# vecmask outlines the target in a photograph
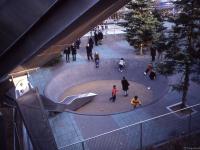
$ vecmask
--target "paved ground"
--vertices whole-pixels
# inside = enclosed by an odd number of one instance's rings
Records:
[[[84,47],[81,48],[78,55],[77,62],[65,63],[65,62],[59,67],[54,70],[56,73],[53,78],[47,85],[45,89],[45,95],[51,99],[55,101],[62,101],[66,97],[71,95],[75,95],[81,93],[93,92],[99,94],[93,102],[85,106],[77,112],[92,114],[99,114],[114,113],[128,111],[132,110],[130,103],[130,99],[137,95],[142,100],[143,106],[151,103],[156,101],[166,93],[168,87],[167,80],[164,76],[159,76],[155,81],[151,81],[148,77],[143,74],[146,66],[149,62],[149,58],[134,55],[133,49],[129,46],[127,42],[121,38],[117,39],[114,35],[112,38],[106,38],[103,45],[96,47],[94,47],[94,51],[98,51],[100,55],[100,68],[95,68],[93,61],[87,61]],[[129,93],[129,97],[124,98],[122,93],[120,81],[124,75],[128,79],[131,84]],[[108,99],[110,98],[111,89],[114,84],[116,84],[119,91],[118,95],[117,100],[113,108],[113,103],[109,103]],[[118,71],[118,62],[121,57],[125,58],[126,62],[126,70],[122,73]],[[150,85],[151,89],[147,90]],[[60,70],[61,67],[64,70]]]
[[[65,92],[66,96],[71,95],[77,95],[80,93],[85,93],[92,92],[98,94],[93,100],[93,101],[89,103],[83,107],[77,110],[77,112],[85,114],[94,114],[92,115],[100,114],[98,115],[104,114],[102,115],[108,114],[129,111],[133,110],[133,108],[130,104],[130,99],[134,97],[136,95],[140,95],[140,99],[142,100],[142,105],[146,105],[153,102],[154,99],[152,90],[149,90],[143,85],[135,82],[129,81],[130,85],[129,89],[129,95],[126,97],[124,97],[123,92],[121,89],[121,80],[97,80],[99,81],[94,81],[75,86],[69,89]],[[116,85],[119,92],[117,93],[117,97],[115,103],[110,102],[109,99],[111,96],[111,89],[113,85]]]
[[[41,92],[44,90],[44,94],[51,99],[55,101],[61,101],[66,95],[71,94],[75,91],[79,92],[83,89],[91,90],[91,87],[99,88],[94,83],[99,81],[101,87],[105,85],[105,91],[102,95],[105,99],[101,98],[96,102],[97,106],[101,106],[99,110],[104,107],[101,103],[97,103],[100,100],[104,101],[108,99],[107,93],[113,83],[113,82],[121,80],[122,76],[126,76],[132,84],[133,89],[138,89],[130,92],[133,93],[137,92],[147,103],[141,107],[129,112],[110,115],[83,115],[67,112],[61,113],[54,117],[49,119],[57,143],[59,148],[66,146],[84,139],[122,127],[169,112],[165,107],[175,103],[180,102],[180,94],[171,90],[168,85],[178,81],[179,75],[172,76],[167,78],[159,75],[157,81],[152,81],[143,75],[143,72],[150,59],[148,55],[143,56],[135,55],[134,51],[122,37],[114,36],[105,39],[103,45],[94,48],[94,50],[99,52],[101,61],[99,69],[96,69],[93,62],[87,61],[85,51],[85,45],[83,41],[80,50],[79,50],[76,62],[66,63],[63,57],[63,62],[54,67],[43,70],[40,70],[36,73],[32,74],[32,83],[37,86],[38,86]],[[165,140],[183,132],[188,132],[188,118],[181,118],[181,119],[174,115],[170,115],[161,119],[157,119],[143,124],[143,145],[147,145]],[[89,141],[85,143],[85,149],[135,149],[140,147],[140,125],[135,125],[135,126],[127,128],[122,131],[118,131]],[[188,103],[190,106],[199,102],[198,86],[192,82],[188,96]],[[127,61],[127,71],[121,74],[117,69],[117,61],[123,56]],[[193,124],[192,129],[200,129],[195,123],[200,120],[199,112],[200,108],[196,106],[197,113],[193,115]],[[92,107],[87,108],[89,113],[96,111],[97,107]],[[79,149],[82,145],[78,144],[69,148],[75,149]],[[145,91],[147,86],[151,86],[151,91]],[[118,97],[118,103],[126,99]],[[110,108],[116,110],[112,102],[110,104]],[[122,104],[128,107],[127,103],[119,103],[119,107]],[[107,83],[104,81],[106,80],[110,81]],[[147,95],[143,95],[144,91]],[[85,113],[86,110],[81,109]]]

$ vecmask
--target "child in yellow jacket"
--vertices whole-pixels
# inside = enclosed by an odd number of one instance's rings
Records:
[[[131,99],[131,103],[134,108],[136,108],[137,105],[141,105],[141,102],[138,98],[138,96],[134,96],[134,97],[135,98]]]

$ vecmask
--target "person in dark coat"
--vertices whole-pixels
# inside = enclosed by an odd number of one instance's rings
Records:
[[[152,70],[149,75],[149,77],[151,80],[155,80],[156,78],[156,74],[154,70]]]
[[[88,43],[86,47],[87,57],[90,62],[90,59],[93,60],[92,51],[92,49],[89,43]]]
[[[95,45],[98,46],[98,35],[95,30],[94,35],[94,37]]]
[[[91,48],[92,50],[93,48],[94,43],[92,37],[90,37],[88,41],[89,45]]]
[[[64,51],[64,53],[66,56],[66,62],[70,62],[70,47],[66,47]]]
[[[75,43],[76,44],[76,48],[79,49],[80,47],[80,42],[81,44],[80,38],[78,38]]]
[[[122,88],[123,92],[124,90],[124,96],[128,96],[128,92],[129,86],[130,85],[126,78],[124,76],[123,79],[121,80]]]
[[[156,51],[156,49],[152,47],[150,49],[151,56],[152,58],[152,62],[155,61]]]
[[[98,37],[100,41],[101,40],[103,39],[103,34],[100,30],[98,33]]]
[[[73,61],[76,61],[76,52],[77,54],[76,48],[74,44],[74,42],[71,46],[72,55]]]
[[[102,44],[103,36],[103,34],[100,30],[98,33],[98,39],[100,46]]]

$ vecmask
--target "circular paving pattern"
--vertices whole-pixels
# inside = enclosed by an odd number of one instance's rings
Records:
[[[130,84],[128,93],[130,94],[126,97],[123,96],[123,92],[121,86],[121,80],[99,80],[97,81],[93,81],[74,86],[68,89],[67,90],[62,97],[65,97],[69,95],[76,95],[90,92],[98,94],[92,101],[81,108],[77,110],[78,113],[98,115],[102,115],[114,113],[124,112],[133,110],[133,109],[130,103],[131,98],[133,98],[136,94],[141,99],[142,103],[142,105],[146,105],[152,103],[155,99],[153,92],[150,88],[150,91],[146,86],[135,82],[129,81]],[[110,102],[109,99],[111,96],[112,85],[116,85],[119,92],[117,93],[117,97],[115,103]]]

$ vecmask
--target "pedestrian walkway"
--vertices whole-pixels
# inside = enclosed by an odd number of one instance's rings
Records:
[[[114,24],[109,24],[107,25],[108,29],[106,29],[102,30],[100,27],[100,29],[103,33],[105,35],[115,35],[124,34],[125,32],[125,28],[122,27],[118,25],[113,23]],[[93,31],[92,33],[91,31],[87,33],[83,36],[87,37],[92,35],[93,36],[94,36]]]
[[[130,103],[130,99],[137,95],[144,101],[143,106],[151,103],[157,101],[161,97],[167,92],[167,80],[164,76],[159,76],[155,81],[151,81],[148,76],[144,76],[143,73],[149,60],[142,56],[135,56],[133,49],[129,46],[125,40],[118,39],[106,39],[103,45],[95,47],[94,48],[100,55],[100,66],[97,70],[94,63],[95,62],[87,61],[85,51],[83,46],[79,51],[80,61],[83,63],[78,62],[74,62],[65,64],[66,68],[61,71],[60,69],[55,69],[54,72],[58,72],[48,84],[45,89],[45,95],[51,99],[58,102],[63,100],[66,96],[75,95],[81,93],[93,92],[99,94],[94,101],[87,105],[85,109],[92,114],[100,114],[101,110],[104,115],[105,112],[110,113],[115,112],[113,113],[128,111],[132,110]],[[106,107],[104,105],[107,101],[111,95],[111,89],[114,84],[117,84],[117,87],[120,91],[116,103],[117,106],[113,108],[106,111]],[[126,76],[129,81],[132,82],[129,93],[129,97],[125,98],[123,96],[120,83],[123,76]],[[118,62],[121,57],[125,59],[127,68],[123,73],[119,72],[118,67]],[[79,110],[80,112],[84,112],[84,108]],[[150,91],[146,87],[151,87]],[[110,106],[112,108],[112,104],[108,103]],[[93,83],[98,82],[96,85]],[[161,90],[160,87],[164,87]],[[98,103],[101,101],[103,103]],[[99,108],[98,110],[95,108]],[[140,58],[143,57],[143,59]]]
[[[169,87],[170,84],[177,80],[178,76],[172,76],[167,78],[163,76],[159,75],[155,81],[151,81],[148,77],[144,76],[143,73],[151,58],[147,55],[141,56],[135,54],[133,48],[129,46],[124,38],[117,38],[115,37],[105,38],[102,46],[94,47],[94,51],[98,51],[100,55],[100,68],[95,68],[94,62],[88,61],[86,55],[85,45],[82,43],[80,50],[78,50],[77,62],[65,63],[65,61],[48,70],[48,72],[42,74],[46,76],[45,83],[47,84],[43,84],[44,94],[49,98],[55,101],[61,101],[66,95],[75,94],[72,92],[80,92],[84,89],[102,91],[102,103],[95,103],[88,109],[89,105],[79,110],[79,112],[85,113],[90,115],[85,115],[76,113],[68,112],[61,113],[49,119],[58,147],[62,147],[82,140],[96,135],[128,125],[156,116],[169,112],[165,107],[175,103],[180,102],[180,94],[171,90]],[[119,96],[116,101],[116,104],[110,103],[105,103],[105,101],[109,99],[109,89],[111,89],[110,85],[121,80],[124,75],[131,82],[132,86],[136,86],[130,91],[130,97],[135,94],[141,92],[141,96],[147,103],[143,106],[133,110],[127,104],[122,102],[123,100],[128,101],[123,97]],[[128,111],[123,110],[123,113],[119,113],[115,110],[113,114],[106,115],[106,113],[100,114],[96,110],[101,110],[106,105],[110,105],[112,109],[123,104],[128,106]],[[198,85],[191,83],[190,90],[188,97],[188,104],[190,105],[198,103]],[[122,73],[118,71],[117,61],[122,57],[127,61],[127,71]],[[153,129],[160,129],[166,127],[165,124],[155,122],[149,126]],[[168,126],[171,131],[180,128],[180,133],[182,128],[181,123],[179,126],[169,122]],[[155,131],[148,128],[147,132],[150,134],[152,139],[158,135],[152,133]],[[164,139],[169,136],[162,131],[157,133]],[[40,77],[36,72],[32,78],[34,81]],[[139,130],[130,135],[133,138],[138,134]],[[146,90],[148,86],[152,87],[150,91]],[[143,92],[148,93],[147,96],[143,95]],[[99,82],[99,87],[94,85]],[[177,120],[176,115],[172,119]],[[102,87],[106,87],[104,92]],[[107,79],[110,83],[106,83]],[[86,112],[87,109],[90,113]],[[89,87],[95,87],[90,89]],[[41,82],[42,78],[40,78]],[[119,90],[121,90],[120,86]]]

